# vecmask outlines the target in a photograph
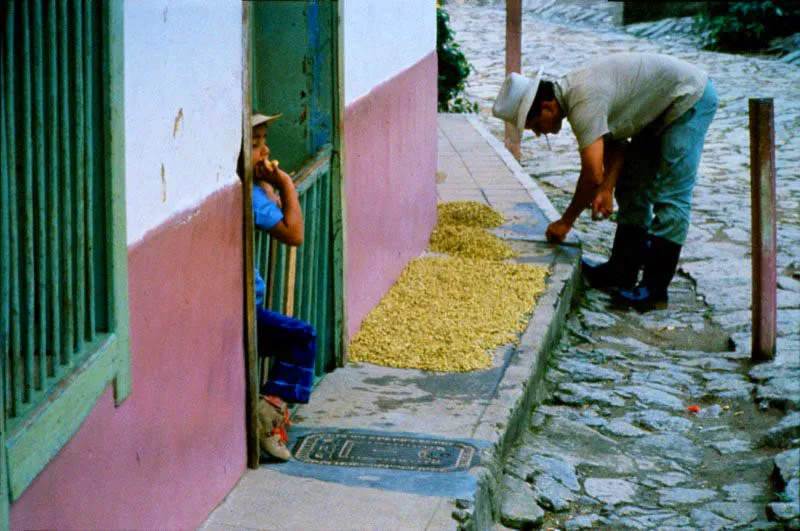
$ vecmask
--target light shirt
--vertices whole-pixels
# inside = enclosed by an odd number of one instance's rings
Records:
[[[623,139],[635,136],[650,124],[659,121],[656,125],[656,133],[678,118],[701,99],[709,77],[705,72],[686,62],[666,55],[642,53],[620,53],[590,62],[570,72],[554,83],[556,99],[570,123],[581,150],[609,133],[613,139]]]
[[[257,229],[268,232],[284,218],[283,214],[279,207],[267,196],[265,191],[260,186],[253,184],[252,199],[254,219],[254,224]],[[255,295],[256,307],[260,307],[263,301],[266,287],[263,278],[261,277],[257,268],[255,268],[254,276],[255,284]]]

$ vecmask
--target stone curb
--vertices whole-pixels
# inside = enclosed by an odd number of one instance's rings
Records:
[[[489,529],[499,518],[499,511],[502,504],[503,462],[509,450],[528,425],[528,414],[533,406],[543,399],[541,385],[548,359],[559,338],[580,277],[580,247],[554,247],[555,256],[546,289],[539,298],[528,325],[506,369],[496,394],[492,397],[474,434],[474,438],[490,442],[493,448],[485,454],[485,462],[475,471],[478,481],[472,517],[463,525],[468,529]],[[534,203],[552,220],[558,219],[559,215],[549,200],[504,146],[488,132],[476,116],[468,116],[468,121],[495,150],[526,190]],[[572,236],[574,243],[580,244],[577,236]]]

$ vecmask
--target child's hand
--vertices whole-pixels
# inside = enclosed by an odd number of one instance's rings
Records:
[[[294,184],[290,176],[274,164],[271,169],[265,164],[264,181],[277,189],[282,191],[287,186],[294,188]]]
[[[264,181],[269,179],[269,175],[277,170],[279,162],[277,160],[271,161],[267,157],[257,162],[254,166],[254,181]]]

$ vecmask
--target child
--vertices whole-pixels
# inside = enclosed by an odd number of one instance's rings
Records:
[[[281,114],[270,116],[259,114],[253,114],[251,120],[253,128],[251,140],[252,144],[253,183],[252,200],[255,228],[268,232],[270,236],[287,245],[298,246],[302,244],[304,231],[302,213],[293,181],[287,173],[277,167],[277,163],[269,160],[270,151],[266,144],[267,125],[278,119]],[[265,282],[255,268],[256,306],[261,308],[265,291]],[[237,173],[242,180],[244,177],[244,156],[241,152],[237,165]],[[276,188],[280,197],[275,195]]]
[[[269,116],[256,113],[252,115],[252,152],[253,182],[252,201],[255,228],[268,232],[271,237],[287,245],[296,246],[302,244],[304,230],[302,214],[294,183],[289,175],[278,167],[277,161],[269,161],[270,151],[266,144],[267,125],[280,117],[280,115]],[[282,460],[288,460],[291,455],[285,444],[286,438],[284,425],[288,425],[288,416],[285,404],[277,397],[262,397],[259,401],[259,438],[262,449],[273,456]],[[268,333],[265,325],[269,318],[269,312],[262,308],[265,291],[265,282],[255,267],[254,275],[259,337],[259,358],[267,350],[268,336],[275,335],[276,328],[269,328]],[[244,156],[241,152],[236,171],[242,179],[244,171]]]

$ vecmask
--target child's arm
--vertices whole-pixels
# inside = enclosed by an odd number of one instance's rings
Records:
[[[277,189],[280,195],[280,207],[284,217],[269,232],[271,236],[288,245],[296,246],[303,243],[304,227],[302,213],[294,184],[290,176],[282,170],[275,167],[274,171],[267,171],[263,172],[265,182]]]
[[[268,198],[278,206],[278,208],[282,208],[282,203],[279,197],[272,186],[263,181],[258,181],[260,182],[255,183],[264,191]]]

